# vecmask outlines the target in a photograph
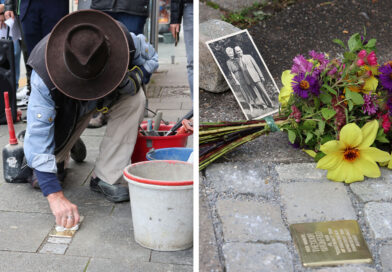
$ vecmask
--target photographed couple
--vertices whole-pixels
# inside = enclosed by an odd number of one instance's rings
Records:
[[[227,47],[226,52],[229,58],[227,61],[227,66],[234,80],[236,85],[239,89],[245,101],[249,105],[250,113],[252,116],[255,108],[260,108],[264,109],[269,108],[273,108],[273,103],[269,97],[263,83],[265,79],[252,55],[244,55],[242,50],[239,46],[235,46],[235,48]]]

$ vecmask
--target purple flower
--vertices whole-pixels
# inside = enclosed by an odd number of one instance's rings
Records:
[[[309,54],[313,59],[318,61],[320,65],[315,69],[320,71],[318,73],[318,74],[324,70],[329,62],[330,61],[326,58],[324,53],[317,53],[316,51],[312,50],[308,52],[310,53]],[[314,74],[313,76],[315,76]]]
[[[335,67],[334,67],[328,72],[328,76],[329,74],[330,76],[335,74],[337,72],[337,68]]]
[[[371,94],[366,94],[363,96],[364,100],[364,103],[362,108],[365,114],[372,115],[376,113],[378,109],[378,105],[376,104],[377,96],[378,95],[373,95],[370,93]]]
[[[317,79],[310,75],[305,76],[305,74],[304,73],[300,73],[293,78],[292,85],[294,93],[295,93],[302,98],[308,98],[310,93],[317,96],[321,93],[319,89],[320,87]]]
[[[294,63],[291,69],[291,73],[294,74],[306,73],[310,73],[311,72],[313,67],[313,63],[306,60],[304,56],[302,55],[297,55],[293,60]]]
[[[392,68],[390,64],[388,63],[379,68],[379,72],[382,73],[379,75],[381,84],[383,87],[391,92],[392,90]]]

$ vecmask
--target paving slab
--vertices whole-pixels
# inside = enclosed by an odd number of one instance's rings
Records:
[[[202,271],[219,272],[223,272],[223,269],[220,263],[219,256],[212,219],[209,212],[207,200],[204,192],[200,189],[199,212],[199,270]]]
[[[36,189],[33,189],[31,185],[26,183],[22,184],[15,184],[5,183],[0,186],[0,210],[7,211],[31,212],[40,213],[51,213],[48,203],[47,199],[43,195],[41,191]]]
[[[274,191],[271,178],[268,167],[261,163],[257,164],[243,163],[239,162],[237,163],[219,163],[213,164],[206,169],[206,177],[209,184],[218,192],[228,192],[241,193],[245,194],[249,193],[262,196],[268,198],[272,198],[274,194]]]
[[[373,268],[363,266],[357,265],[359,266],[351,266],[337,267],[331,268],[333,267],[327,268],[325,268],[317,270],[315,271],[319,272],[377,272],[377,270]]]
[[[265,245],[263,244],[241,243],[227,243],[223,245],[223,251],[226,261],[226,271],[229,272],[239,271],[256,272],[293,272],[292,258],[288,250],[286,245],[277,243]]]
[[[317,169],[315,163],[293,163],[291,164],[280,164],[275,167],[281,181],[290,181],[294,180],[301,181],[312,181],[323,180],[327,181],[326,176],[326,170]]]
[[[342,183],[326,182],[293,182],[289,183],[284,183],[280,184],[280,192],[283,203],[286,209],[287,220],[289,224],[296,223],[306,222],[325,221],[340,220],[344,219],[348,220],[357,218],[346,189]]]
[[[135,242],[133,232],[131,231],[132,223],[130,218],[122,218],[111,216],[85,216],[82,226],[75,235],[72,242],[65,255],[74,256],[85,256],[107,258],[114,258],[132,261],[149,261],[151,251],[140,246]]]
[[[353,192],[362,202],[379,201],[392,201],[392,179],[386,179],[382,178],[372,179],[367,179],[362,182],[357,182],[350,184],[350,187]]]
[[[36,252],[50,231],[54,224],[53,215],[49,214],[30,213],[14,212],[4,212],[3,210],[0,214],[0,250],[31,252]]]
[[[41,250],[38,252],[43,254],[48,253],[62,255],[64,254],[68,247],[68,245],[67,244],[51,243],[45,243]]]
[[[0,271],[12,271],[35,272],[46,272],[50,271],[63,272],[83,272],[88,262],[89,258],[85,257],[74,256],[70,257],[51,254],[40,254],[24,253],[14,252],[0,251]]]
[[[109,216],[114,208],[115,204],[106,199],[103,194],[90,190],[89,183],[83,186],[75,186],[71,188],[64,190],[64,195],[73,203],[78,206],[79,213],[85,216],[89,215],[94,216]]]
[[[381,248],[380,253],[380,257],[383,269],[385,270],[383,271],[392,271],[392,244],[388,244],[390,245],[383,245]]]
[[[280,206],[268,203],[260,203],[256,201],[250,201],[226,199],[227,200],[218,200],[216,205],[218,214],[222,222],[223,228],[223,234],[225,242],[255,242],[262,241],[266,242],[277,241],[290,241],[290,234],[282,222]]]
[[[369,226],[373,236],[376,239],[392,239],[392,203],[383,203],[371,202],[366,204],[364,208],[365,216],[366,221]]]
[[[192,266],[184,265],[178,265],[158,263],[148,262],[134,262],[128,263],[123,260],[119,259],[112,259],[92,258],[87,268],[86,272],[105,272],[109,271],[114,272],[130,272],[128,271],[137,272],[147,272],[145,271],[152,272],[192,272]]]
[[[156,263],[176,264],[187,265],[192,265],[193,263],[193,250],[192,248],[187,250],[169,252],[155,251],[153,249],[151,256],[151,262]]]

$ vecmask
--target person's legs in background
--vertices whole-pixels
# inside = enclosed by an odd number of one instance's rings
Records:
[[[186,50],[187,60],[187,69],[189,86],[190,86],[191,95],[192,101],[193,99],[193,4],[189,3],[185,3],[184,5],[183,18],[184,38]]]
[[[105,12],[115,19],[121,22],[127,27],[128,31],[133,33],[137,35],[139,34],[143,34],[144,27],[147,17],[143,16],[133,15],[126,13],[118,12],[120,13],[109,12]]]
[[[19,42],[19,40],[15,40],[14,43],[14,49],[15,67],[15,74],[16,86],[16,90],[17,90],[19,86],[20,68],[20,64],[21,50]]]

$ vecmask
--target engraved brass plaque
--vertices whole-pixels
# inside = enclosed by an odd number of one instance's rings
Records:
[[[63,237],[72,238],[76,232],[79,228],[84,219],[84,216],[80,216],[80,218],[77,229],[75,230],[67,230],[57,231],[55,225],[49,234],[50,237],[56,237],[60,238]]]
[[[372,262],[372,256],[364,239],[361,231],[358,222],[354,220],[342,220],[340,221],[335,221],[308,223],[291,224],[289,228],[295,245],[299,253],[303,266],[307,267],[316,266],[324,266],[345,264],[368,263]]]

